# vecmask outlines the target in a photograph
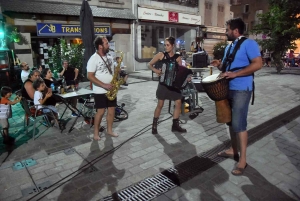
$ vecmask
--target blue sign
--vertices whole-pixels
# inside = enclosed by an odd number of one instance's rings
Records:
[[[81,34],[81,30],[80,25],[61,24],[51,23],[37,23],[37,35],[40,36],[80,36]],[[94,30],[96,35],[111,35],[111,30],[110,26],[102,25],[104,26],[94,26]]]

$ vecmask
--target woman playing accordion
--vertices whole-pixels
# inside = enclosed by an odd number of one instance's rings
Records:
[[[173,113],[173,120],[172,131],[176,131],[185,133],[187,130],[179,126],[179,118],[181,107],[181,102],[182,96],[180,90],[182,86],[186,84],[187,81],[190,81],[189,75],[192,74],[191,70],[180,66],[182,65],[182,61],[180,55],[174,53],[175,39],[174,37],[167,37],[164,42],[165,52],[160,52],[154,56],[154,57],[149,63],[149,68],[159,76],[159,82],[156,94],[158,101],[157,106],[154,112],[154,115],[152,127],[152,134],[157,134],[157,126],[159,117],[165,100],[171,100],[175,101],[175,109]],[[155,63],[155,67],[153,66]]]

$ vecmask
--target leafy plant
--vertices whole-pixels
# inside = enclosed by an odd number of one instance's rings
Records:
[[[227,45],[227,41],[223,41],[216,43],[213,48],[213,51],[214,59],[222,59],[224,55],[225,49]]]
[[[65,39],[59,39],[59,42],[49,49],[48,54],[49,52],[49,66],[52,71],[55,71],[60,72],[62,69],[62,63],[65,59],[66,60],[68,61],[70,66],[73,67],[78,68],[81,73],[83,62],[83,45],[81,44],[72,44],[68,45]]]
[[[281,59],[285,52],[289,49],[295,49],[296,46],[295,41],[300,38],[300,16],[299,12],[300,8],[300,1],[280,0],[269,0],[269,11],[265,13],[258,16],[260,23],[254,26],[252,33],[257,34],[263,34],[268,37],[263,40],[258,40],[258,43],[261,45],[262,49],[267,49],[272,53],[273,61],[279,65],[277,69],[279,73],[283,66],[278,64],[282,64]]]

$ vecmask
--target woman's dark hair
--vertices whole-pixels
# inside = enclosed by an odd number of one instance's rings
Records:
[[[33,82],[33,88],[36,90],[39,88],[42,83],[45,83],[43,79],[41,78],[38,79]]]
[[[168,36],[165,40],[167,41],[172,45],[176,44],[175,43],[175,38],[171,36],[169,38]]]
[[[46,68],[42,70],[41,75],[42,78],[45,78],[47,74],[50,69],[48,68]]]
[[[5,95],[12,92],[12,89],[10,87],[4,86],[1,88],[1,96],[3,97],[7,96]]]
[[[226,23],[227,26],[228,24],[231,30],[238,29],[239,33],[239,34],[243,34],[244,33],[245,25],[244,21],[240,18],[235,18],[228,20]]]
[[[40,74],[40,71],[36,70],[31,70],[28,76],[29,80],[36,72]]]
[[[107,37],[104,36],[97,36],[94,41],[94,46],[97,51],[99,47],[99,45],[103,45],[103,39]]]

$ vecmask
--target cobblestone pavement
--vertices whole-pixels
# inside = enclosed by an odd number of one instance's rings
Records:
[[[86,124],[82,117],[79,118],[73,131],[68,134],[68,128],[74,119],[68,111],[64,118],[67,123],[67,129],[61,133],[56,127],[47,128],[38,122],[37,139],[31,139],[33,126],[28,127],[30,133],[26,134],[23,126],[24,112],[19,104],[13,106],[13,117],[10,121],[11,128],[10,133],[17,141],[15,147],[9,148],[0,143],[0,200],[52,200],[98,200],[103,198],[112,199],[116,197],[116,193],[128,187],[174,166],[178,167],[189,159],[197,158],[210,166],[200,173],[184,180],[159,196],[154,200],[300,200],[300,111],[299,107],[300,93],[299,69],[284,70],[281,75],[276,74],[274,68],[265,68],[256,73],[255,82],[256,86],[255,97],[255,104],[249,108],[248,127],[253,134],[253,138],[248,150],[248,166],[243,177],[232,176],[230,172],[234,166],[234,161],[230,159],[219,161],[208,159],[202,160],[201,155],[228,142],[229,136],[225,125],[216,123],[214,102],[209,99],[205,93],[199,93],[200,105],[204,108],[204,112],[192,119],[187,115],[182,116],[183,127],[187,128],[188,132],[183,135],[171,132],[172,119],[168,119],[158,126],[159,135],[152,135],[150,131],[154,109],[157,103],[155,96],[157,82],[151,81],[151,73],[147,71],[130,74],[129,87],[122,87],[118,95],[118,103],[126,103],[125,108],[129,115],[129,119],[114,123],[114,130],[121,135],[117,138],[112,138],[102,133],[100,142],[92,141],[93,128]],[[160,118],[162,120],[170,117],[166,103]],[[30,166],[28,159],[34,159],[37,164]],[[62,104],[58,107],[61,112],[66,107]],[[84,82],[81,87],[88,86]]]

